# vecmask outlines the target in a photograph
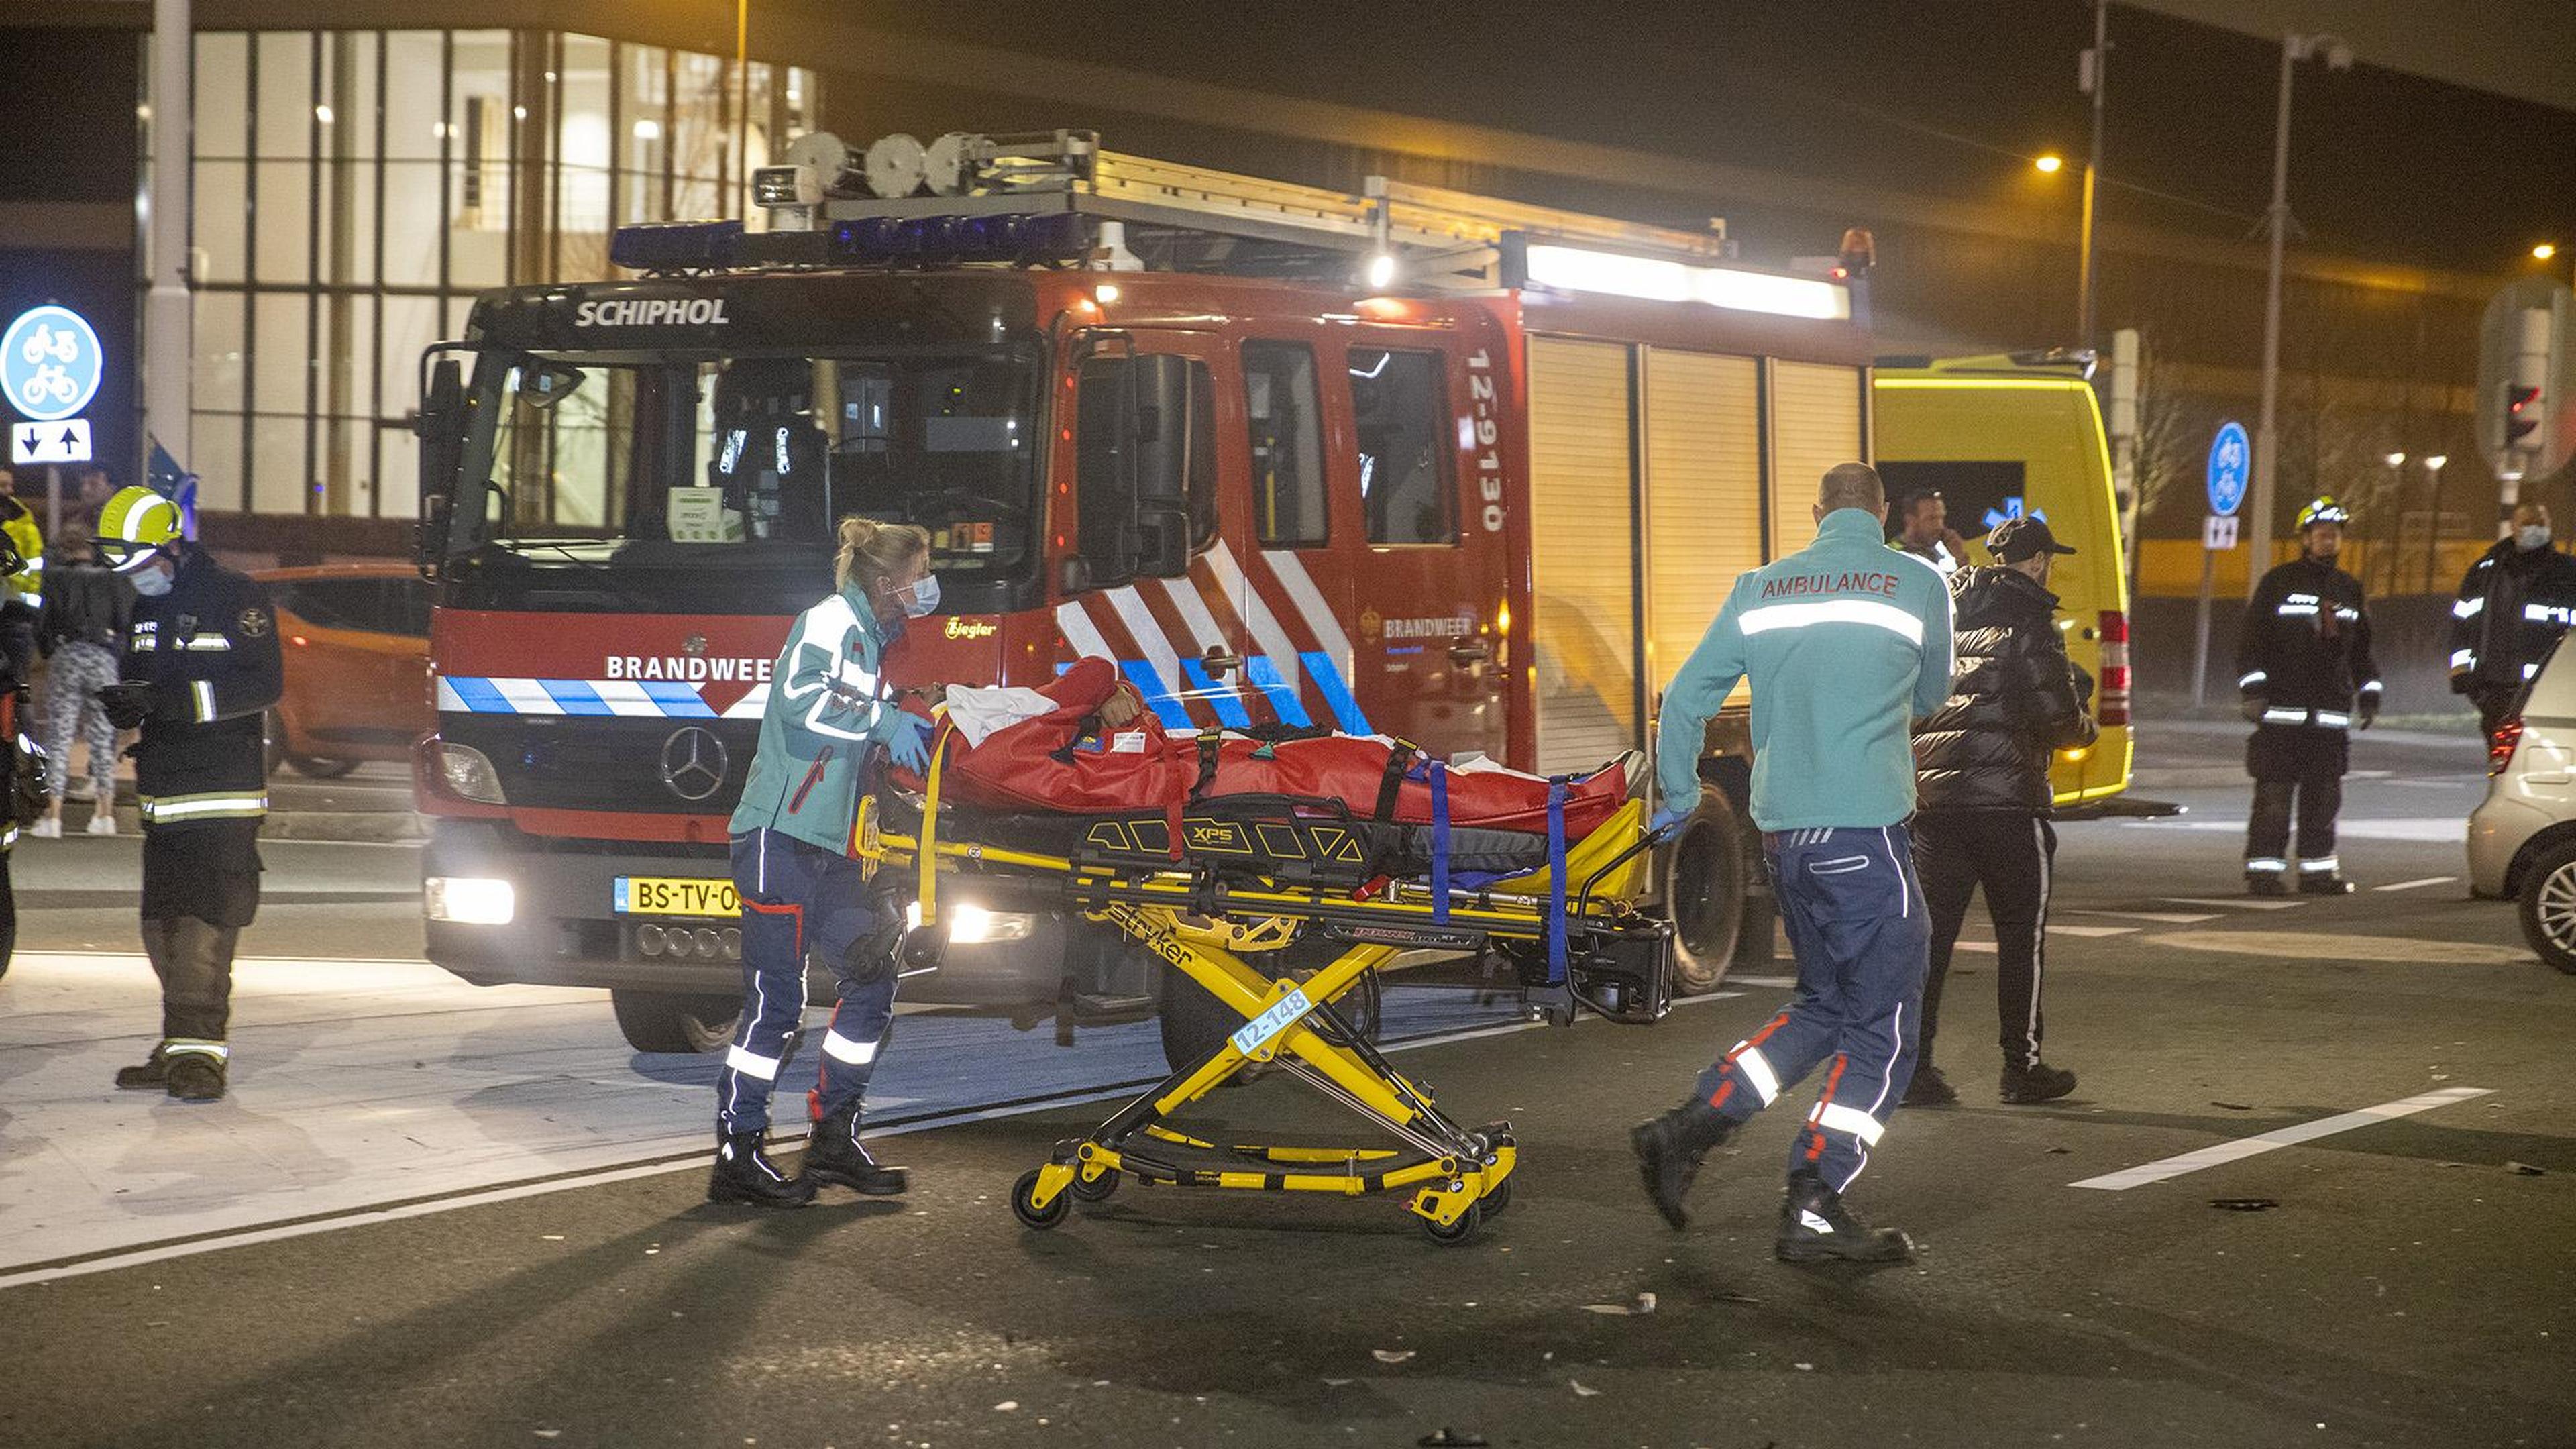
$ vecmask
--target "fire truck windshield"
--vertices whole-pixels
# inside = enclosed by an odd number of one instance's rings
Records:
[[[586,539],[693,546],[714,557],[730,546],[827,544],[836,518],[849,513],[922,524],[933,534],[934,564],[956,586],[1004,582],[1027,573],[1036,555],[1039,364],[1033,353],[889,352],[836,356],[666,357],[486,354],[476,374],[476,388],[493,421],[489,457],[466,460],[503,493],[507,535],[519,541]]]

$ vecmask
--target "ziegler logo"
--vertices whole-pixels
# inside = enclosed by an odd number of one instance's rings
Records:
[[[990,637],[998,631],[994,623],[967,619],[951,616],[944,625],[945,638],[954,639],[980,639]]]
[[[573,324],[578,327],[614,327],[668,325],[720,325],[728,322],[725,298],[657,298],[581,302],[575,309]]]

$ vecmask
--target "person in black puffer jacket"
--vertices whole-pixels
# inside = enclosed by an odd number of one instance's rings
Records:
[[[1932,937],[1920,1028],[1920,1057],[1904,1102],[1934,1106],[1957,1099],[1931,1057],[1941,988],[1972,894],[1982,884],[1997,938],[2002,1101],[2019,1104],[2053,1100],[2074,1090],[2075,1076],[2040,1060],[2046,918],[2053,851],[2051,761],[2054,751],[2089,744],[2099,731],[2087,707],[2091,684],[2069,660],[2054,619],[2059,598],[2045,586],[2053,558],[2076,551],[2058,543],[2042,519],[2025,517],[2004,521],[1985,542],[2001,566],[1964,569],[1952,578],[1957,664],[1949,700],[1913,728],[1919,810],[1911,825],[1918,869],[1931,915]]]

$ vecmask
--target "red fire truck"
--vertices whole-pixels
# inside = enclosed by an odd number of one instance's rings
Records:
[[[466,980],[606,986],[636,1047],[674,1051],[720,1040],[739,990],[725,820],[750,760],[772,661],[792,617],[828,590],[831,520],[852,511],[928,527],[945,601],[889,658],[896,682],[1040,683],[1081,655],[1111,657],[1171,727],[1315,724],[1564,773],[1651,748],[1656,691],[1698,639],[1736,573],[1809,541],[1814,482],[1828,466],[1871,453],[1865,290],[1845,272],[1763,270],[1736,260],[1722,230],[1670,231],[1377,180],[1353,196],[1103,152],[1086,132],[846,148],[812,136],[755,187],[777,225],[681,224],[620,232],[612,255],[635,279],[498,290],[477,301],[465,336],[424,359],[422,565],[439,585],[432,642],[439,724],[418,754],[429,956]],[[964,909],[940,974],[908,992],[1068,1019],[1154,1009],[1155,969],[1076,920]],[[1681,987],[1708,990],[1743,949],[1767,955],[1772,924],[1748,886],[1743,828],[1720,802],[1660,863],[1661,900],[1679,925]],[[1741,715],[1713,729],[1706,772],[1740,787]]]

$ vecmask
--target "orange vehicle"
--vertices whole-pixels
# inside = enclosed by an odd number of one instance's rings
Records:
[[[414,740],[436,727],[428,687],[429,592],[422,578],[408,565],[352,564],[271,569],[254,574],[269,589],[278,613],[285,661],[285,693],[272,712],[269,736],[270,770],[284,764],[307,776],[339,779],[366,761],[406,761]]]

